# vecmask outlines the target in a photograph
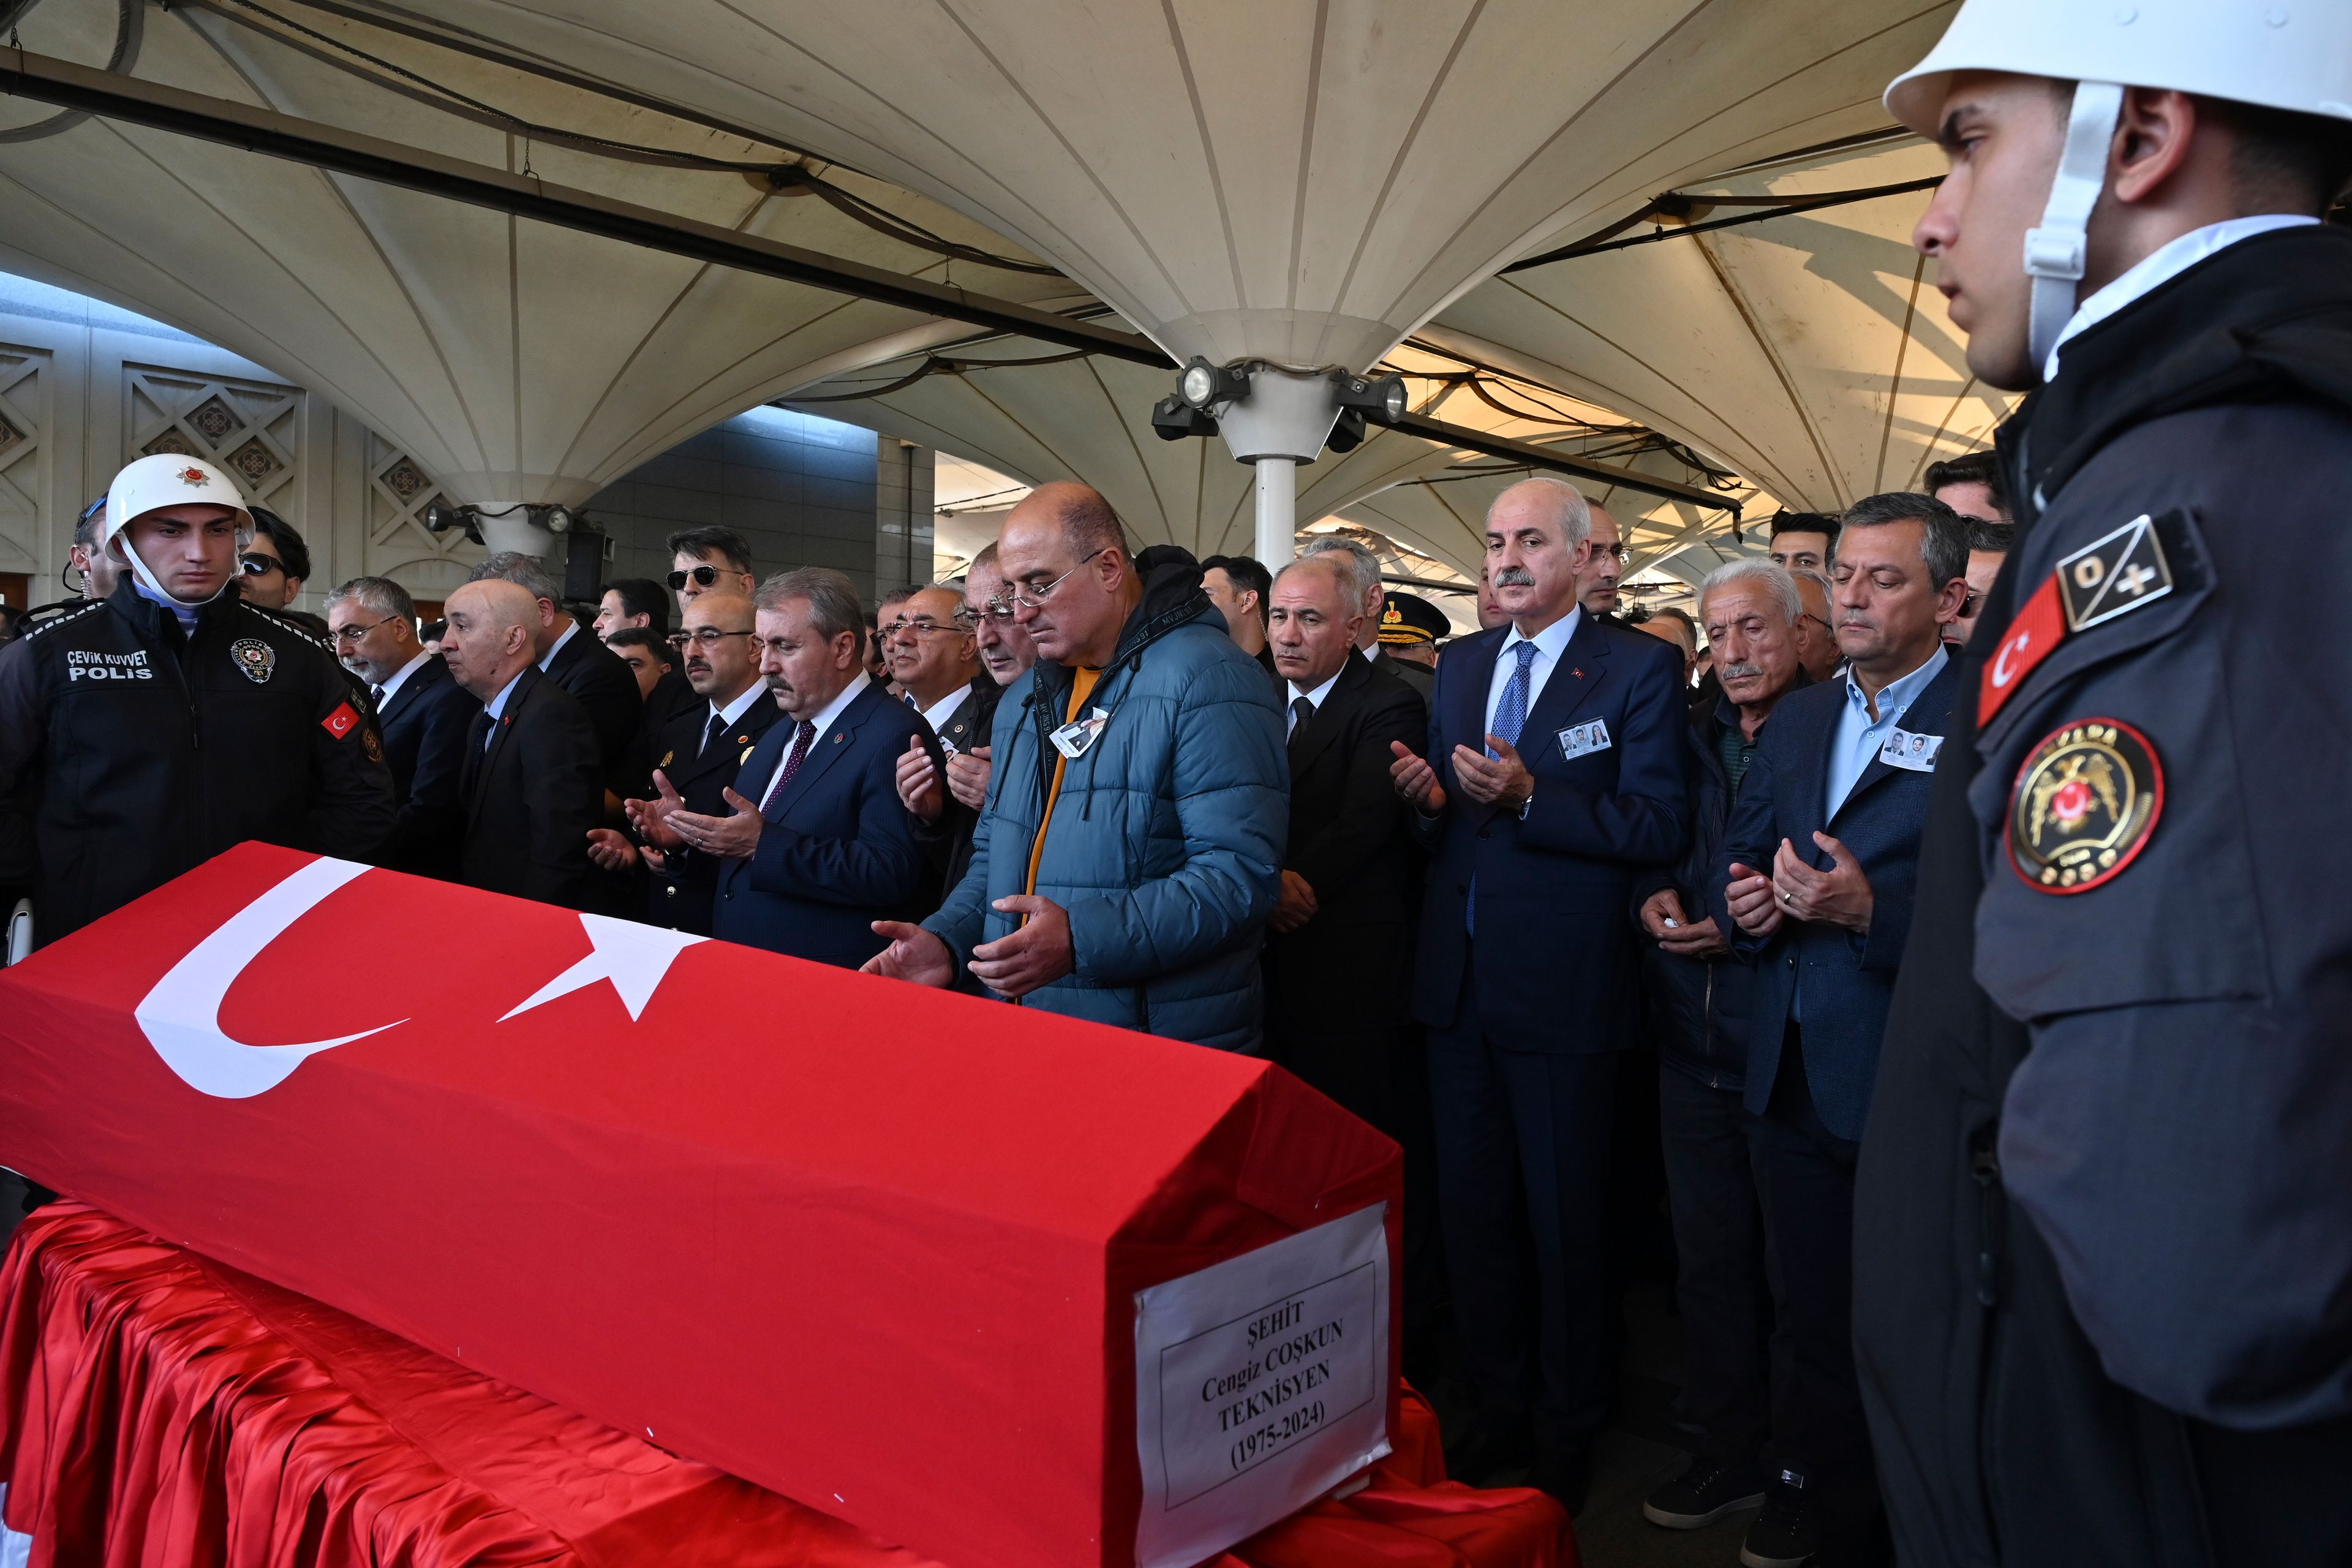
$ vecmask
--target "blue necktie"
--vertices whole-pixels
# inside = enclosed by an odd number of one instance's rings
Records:
[[[1527,717],[1531,679],[1531,663],[1538,648],[1532,641],[1522,641],[1514,646],[1517,663],[1507,681],[1497,705],[1489,734],[1515,747]],[[1465,930],[1475,936],[1476,885],[1474,875],[1465,910]],[[1486,749],[1488,756],[1499,761],[1499,754],[1490,746]]]

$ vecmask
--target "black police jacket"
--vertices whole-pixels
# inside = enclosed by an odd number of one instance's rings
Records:
[[[2352,584],[2352,536],[2340,517],[2352,480],[2352,233],[2305,226],[2239,241],[2067,343],[2057,380],[2028,399],[1998,436],[2020,533],[1968,651],[1922,846],[1916,919],[1889,1021],[1854,1204],[1856,1351],[1885,1492],[1906,1566],[2200,1563],[2242,1522],[2245,1477],[2291,1472],[2300,1439],[2339,1444],[2352,1406],[2352,1064],[2341,1022],[2352,1008],[2352,930],[2331,856],[2352,715],[2340,674],[2277,602],[2288,586]],[[2263,1463],[2216,1468],[2217,1453],[2260,1442]]]
[[[169,612],[140,595],[127,573],[111,596],[47,622],[0,651],[0,885],[34,893],[37,939],[46,945],[238,843],[252,838],[350,858],[368,858],[394,821],[394,790],[364,696],[355,694],[336,660],[303,630],[227,595],[204,606],[190,637]]]

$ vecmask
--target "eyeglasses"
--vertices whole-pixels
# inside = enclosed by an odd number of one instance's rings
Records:
[[[940,633],[961,633],[965,628],[960,624],[940,623],[926,616],[910,620],[902,618],[895,620],[880,628],[880,636],[887,638],[907,634],[923,637]]]
[[[726,637],[752,637],[755,634],[751,630],[725,631],[706,626],[690,632],[682,631],[669,635],[666,640],[671,647],[682,650],[690,643],[706,651],[713,649]]]
[[[241,555],[239,564],[242,574],[257,577],[283,570],[283,563],[275,557],[257,552],[251,552]]]
[[[719,574],[719,569],[706,563],[698,565],[688,571],[673,571],[667,574],[667,584],[674,591],[682,591],[689,578],[699,587],[708,589],[714,584]]]
[[[1595,542],[1592,547],[1592,554],[1596,557],[1612,557],[1622,564],[1630,561],[1631,549],[1629,544],[1621,542],[1612,544]]]
[[[332,629],[332,636],[339,642],[355,644],[368,633],[400,617],[389,616],[365,626],[347,625]]]
[[[1107,546],[1091,552],[1067,571],[1050,582],[1034,588],[1024,584],[1016,584],[1010,590],[1009,598],[1013,606],[1034,609],[1042,607],[1062,583],[1103,553],[1115,547]]]
[[[970,618],[975,626],[983,620],[1007,624],[1014,618],[1013,605],[1009,595],[1001,593],[992,597],[978,612],[968,609],[959,613]]]

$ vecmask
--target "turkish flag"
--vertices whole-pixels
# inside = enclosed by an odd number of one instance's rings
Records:
[[[1983,730],[2031,672],[2058,647],[2069,632],[2054,574],[2027,601],[1984,666],[1980,679],[1978,728]]]
[[[360,714],[346,701],[338,705],[320,723],[337,739],[344,738],[360,721]]]
[[[1138,1296],[1387,1204],[1378,1346],[1391,1432],[1401,1162],[1395,1145],[1274,1067],[1259,1061],[395,873],[248,843],[0,973],[0,1151],[34,1179],[499,1377],[965,1568],[1133,1561],[1141,1489],[1137,1376]],[[1297,1508],[1333,1482],[1265,1468]]]

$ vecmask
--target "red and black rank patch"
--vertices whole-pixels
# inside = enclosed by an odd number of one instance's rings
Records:
[[[2011,863],[2019,877],[2038,890],[2061,895],[2084,892],[2118,876],[2144,847],[2160,817],[2164,795],[2163,770],[2152,745],[2141,732],[2118,720],[2094,718],[2069,723],[2046,737],[2030,752],[2014,783],[2007,814],[2007,840]]]
[[[337,739],[343,739],[361,722],[361,715],[346,701],[341,703],[321,721],[322,727]]]

